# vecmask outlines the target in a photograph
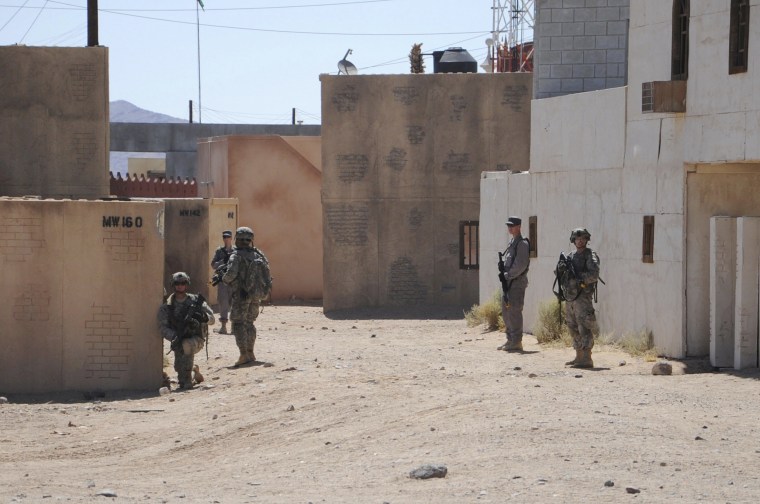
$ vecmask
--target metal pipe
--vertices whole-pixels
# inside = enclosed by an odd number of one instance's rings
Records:
[[[97,0],[88,0],[87,5],[88,40],[87,47],[99,46],[98,35],[98,4]]]

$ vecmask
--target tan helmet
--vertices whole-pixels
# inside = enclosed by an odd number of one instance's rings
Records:
[[[175,285],[179,283],[185,283],[190,284],[190,278],[188,274],[184,272],[180,271],[181,272],[177,272],[172,275],[172,285]]]
[[[571,232],[570,239],[570,243],[574,243],[576,238],[580,236],[585,237],[587,241],[590,241],[591,237],[590,233],[587,229],[583,228],[576,228]]]

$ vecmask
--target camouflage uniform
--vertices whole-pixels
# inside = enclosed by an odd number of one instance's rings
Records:
[[[523,331],[523,310],[525,294],[528,284],[529,257],[530,249],[529,242],[520,234],[511,239],[504,256],[504,263],[505,267],[504,276],[509,285],[508,295],[509,303],[502,303],[502,315],[506,328],[507,345],[503,349],[519,348],[522,341]]]
[[[243,289],[253,262],[258,254],[264,255],[252,246],[253,232],[250,228],[242,227],[236,231],[236,244],[229,262],[229,268],[221,280],[232,289],[232,302],[230,316],[232,324],[232,329],[241,356],[235,364],[240,365],[251,362],[255,362],[254,346],[256,338],[256,330],[254,323],[259,313],[260,302]]]
[[[571,252],[568,257],[572,262],[578,278],[574,278],[570,275],[563,275],[562,280],[562,287],[565,293],[566,301],[565,309],[566,321],[569,331],[573,339],[573,347],[577,350],[591,350],[594,345],[594,340],[598,335],[599,330],[593,305],[593,298],[596,284],[599,279],[600,263],[598,255],[589,248],[582,249],[584,250]]]
[[[208,324],[214,324],[213,312],[204,300],[202,307],[210,320],[206,323],[197,323],[191,322],[186,330],[185,337],[181,338],[182,344],[177,346],[174,352],[174,368],[178,376],[178,381],[181,388],[190,388],[193,382],[192,375],[194,363],[194,355],[202,349],[208,333]],[[162,337],[170,342],[176,338],[188,311],[197,299],[197,295],[188,293],[183,301],[176,300],[173,292],[160,308],[158,314],[158,321]]]

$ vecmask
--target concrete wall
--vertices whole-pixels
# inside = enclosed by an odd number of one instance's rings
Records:
[[[110,123],[110,150],[129,152],[166,152],[166,176],[192,178],[198,175],[197,147],[199,139],[229,135],[269,135],[292,136],[319,136],[321,132],[321,125],[280,125],[234,124],[164,123],[156,124],[134,123]]]
[[[601,275],[607,284],[599,287],[598,319],[601,331],[618,336],[652,333],[655,345],[668,355],[684,356],[682,317],[672,315],[683,313],[682,215],[660,210],[667,205],[659,198],[679,201],[680,192],[658,194],[657,189],[672,177],[666,168],[657,173],[657,161],[652,162],[652,171],[641,173],[645,162],[639,159],[639,151],[651,152],[647,137],[641,137],[626,127],[626,87],[569,96],[532,101],[532,150],[534,154],[530,174],[484,174],[481,183],[481,217],[482,256],[490,259],[489,268],[481,267],[480,300],[485,302],[499,287],[496,273],[496,251],[506,248],[507,238],[503,223],[508,215],[519,215],[525,220],[532,215],[537,216],[537,228],[538,258],[532,259],[525,308],[526,328],[532,329],[539,303],[552,299],[553,273],[560,251],[570,251],[569,232],[576,227],[586,227],[593,235],[589,247],[600,253]],[[654,263],[642,263],[643,215],[655,215]]]
[[[163,283],[168,294],[172,292],[171,275],[178,271],[185,271],[191,278],[190,292],[201,293],[212,305],[217,303],[217,289],[210,286],[209,282],[213,272],[210,263],[215,249],[223,244],[221,235],[224,230],[234,230],[237,226],[237,200],[229,198],[205,199],[201,198],[181,199],[172,198],[163,200],[165,204],[165,235],[166,241],[163,274]]]
[[[618,87],[626,85],[629,0],[536,0],[536,22],[534,28],[534,97],[541,98]]]
[[[109,142],[108,49],[103,47],[70,48],[3,46],[0,50],[0,109],[2,116],[0,123],[0,195],[14,196],[37,195],[53,197],[94,198],[107,196],[109,192],[107,146]]]
[[[309,300],[322,299],[322,222],[320,193],[322,181],[320,151],[321,137],[237,136],[226,136],[200,140],[198,145],[200,177],[208,182],[199,184],[199,196],[233,197],[239,200],[238,225],[251,227],[255,234],[254,245],[262,249],[270,261],[273,280],[272,300],[279,301],[292,299]]]
[[[478,272],[459,268],[459,221],[478,221],[480,201],[479,181],[482,170],[527,170],[529,166],[530,101],[532,78],[530,74],[430,74],[424,75],[354,76],[322,76],[323,162],[324,283],[324,310],[366,306],[429,304],[471,306],[478,299]]]
[[[163,203],[156,202],[56,201],[0,198],[0,281],[4,301],[0,310],[0,393],[37,393],[76,390],[153,389],[161,385],[162,341],[157,329],[156,314],[161,302],[162,261],[155,259],[164,256]]]

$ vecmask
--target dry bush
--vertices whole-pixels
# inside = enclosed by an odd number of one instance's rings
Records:
[[[533,329],[533,333],[539,344],[557,344],[561,346],[572,346],[572,340],[567,329],[564,319],[564,314],[560,315],[560,303],[555,299],[550,299],[539,304],[537,319]]]
[[[501,292],[497,291],[488,302],[482,305],[474,305],[470,310],[465,312],[465,319],[469,327],[475,327],[481,325],[485,325],[488,331],[498,330],[503,331],[505,327],[501,311],[501,302],[502,304]]]
[[[642,357],[648,362],[653,362],[657,360],[659,353],[653,342],[653,335],[650,330],[643,329],[634,333],[627,333],[619,338],[615,338],[613,334],[609,334],[599,337],[598,341],[603,345],[612,346],[621,350],[635,357]]]

